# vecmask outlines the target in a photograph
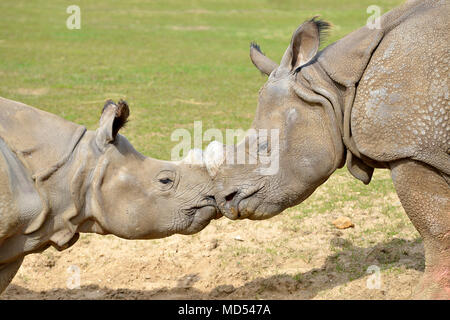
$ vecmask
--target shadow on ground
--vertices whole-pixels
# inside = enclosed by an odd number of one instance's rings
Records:
[[[260,277],[248,282],[241,286],[236,288],[231,285],[220,285],[209,291],[201,291],[191,286],[200,279],[197,274],[185,275],[177,280],[177,286],[171,288],[163,287],[151,290],[132,290],[123,288],[113,289],[92,284],[83,286],[79,289],[66,289],[61,288],[38,292],[16,285],[10,285],[2,296],[1,299],[253,299],[257,298],[270,299],[310,299],[315,297],[320,291],[330,289],[365,276],[369,266],[376,265],[382,270],[394,267],[424,271],[424,252],[421,239],[412,240],[396,239],[367,248],[354,246],[350,241],[340,238],[331,239],[331,244],[335,249],[335,253],[327,257],[325,263],[319,268],[315,268],[303,273],[299,273],[295,275],[279,274],[264,278]]]

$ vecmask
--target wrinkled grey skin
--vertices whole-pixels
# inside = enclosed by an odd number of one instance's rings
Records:
[[[327,23],[313,19],[302,24],[294,33],[290,44],[279,65],[264,56],[256,45],[252,45],[250,54],[253,62],[258,69],[269,76],[267,83],[260,89],[258,106],[252,128],[280,128],[280,169],[276,174],[264,176],[257,171],[259,165],[232,165],[218,159],[208,164],[216,186],[216,200],[222,213],[231,219],[266,219],[302,202],[338,168],[346,164],[351,173],[366,184],[370,182],[374,168],[390,169],[395,187],[405,211],[423,238],[426,254],[426,268],[415,297],[450,299],[450,128],[449,119],[450,113],[448,83],[450,13],[448,1],[408,1],[403,5],[381,16],[381,29],[361,28],[318,52],[320,33],[328,27]],[[223,154],[238,146],[226,146]],[[258,148],[267,149],[263,142]]]
[[[91,232],[101,234],[111,234],[128,239],[152,239],[165,237],[176,233],[193,234],[204,228],[216,215],[215,201],[209,195],[211,183],[205,168],[198,165],[192,165],[185,161],[177,162],[162,161],[145,157],[136,151],[125,137],[117,133],[128,117],[128,106],[122,101],[117,105],[109,100],[104,108],[97,131],[88,131],[83,127],[42,111],[11,100],[0,98],[0,293],[6,288],[18,269],[25,255],[43,251],[51,245],[62,251],[77,241],[80,232]]]

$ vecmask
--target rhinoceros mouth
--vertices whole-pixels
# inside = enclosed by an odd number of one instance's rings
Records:
[[[207,207],[211,207],[215,209],[217,211],[219,210],[214,196],[206,196],[199,202],[195,205],[191,207],[182,209],[181,210],[182,213],[188,216],[192,216],[196,214],[197,211],[203,208]]]
[[[205,206],[193,208],[194,212],[190,217],[190,222],[188,226],[178,232],[182,234],[188,235],[196,233],[200,231],[208,225],[212,219],[217,219],[222,216],[220,212],[216,206],[210,205],[205,205]]]

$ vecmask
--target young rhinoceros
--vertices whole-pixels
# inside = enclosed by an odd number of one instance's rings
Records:
[[[83,127],[48,113],[11,100],[0,98],[0,293],[6,288],[19,268],[25,255],[43,251],[51,245],[62,251],[77,241],[80,232],[91,232],[101,234],[111,234],[128,239],[151,239],[165,237],[176,233],[191,234],[202,230],[216,215],[215,200],[210,195],[210,178],[203,167],[182,161],[178,162],[162,161],[145,157],[136,151],[126,138],[117,133],[127,120],[129,113],[128,105],[122,100],[117,105],[108,100],[104,107],[97,131],[88,131]]]

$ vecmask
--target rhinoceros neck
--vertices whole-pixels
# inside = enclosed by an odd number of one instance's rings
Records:
[[[344,113],[344,99],[347,89],[332,79],[319,62],[317,60],[313,63],[300,71],[301,78],[306,85],[316,94],[325,98],[330,103],[335,115],[335,122],[342,137],[343,135]]]
[[[343,166],[345,162],[345,153],[343,137],[344,137],[344,98],[346,93],[346,89],[334,81],[326,72],[317,60],[315,62],[301,69],[297,76],[297,80],[306,91],[305,97],[306,99],[310,98],[312,102],[317,102],[321,103],[329,120],[330,131],[335,147],[336,156],[335,157],[336,168],[339,168]]]
[[[71,218],[71,222],[76,228],[76,232],[106,234],[101,226],[103,222],[103,211],[101,205],[98,200],[98,194],[108,161],[108,152],[102,153],[95,144],[95,131],[87,131],[85,135],[77,148],[72,161],[69,177],[69,182],[71,193],[71,205],[73,205],[76,212],[75,216]]]
[[[70,152],[64,157],[57,161],[58,165],[52,166],[43,171],[46,174],[37,174],[32,179],[29,167],[22,163],[17,151],[13,153],[4,141],[2,149],[3,156],[9,164],[10,180],[21,188],[13,188],[14,197],[19,199],[14,203],[20,203],[17,207],[18,220],[16,229],[11,231],[7,238],[0,239],[0,264],[4,261],[11,261],[30,253],[43,251],[51,244],[59,250],[67,248],[77,240],[78,236],[77,232],[78,224],[71,219],[80,216],[80,222],[84,213],[82,196],[83,184],[83,173],[89,172],[88,166],[77,167],[76,163],[80,163],[79,148],[85,138],[83,135],[74,146],[69,146]]]

